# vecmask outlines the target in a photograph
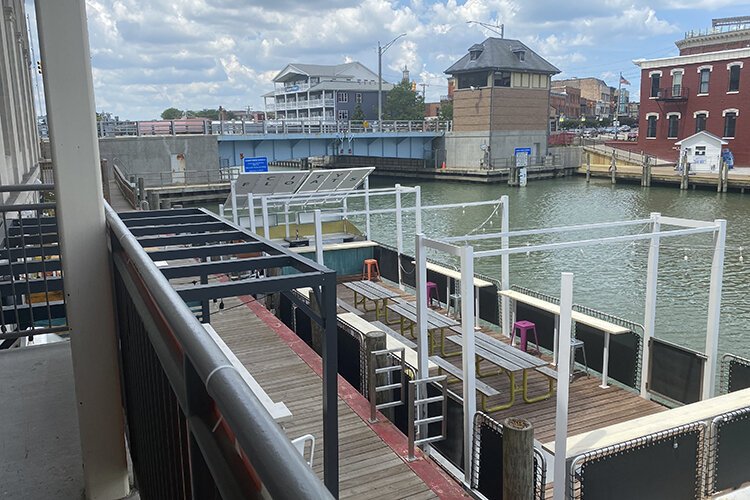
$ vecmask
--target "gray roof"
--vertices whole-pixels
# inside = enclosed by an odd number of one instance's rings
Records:
[[[473,45],[469,51],[483,49],[477,60],[472,60],[469,52],[444,72],[451,75],[480,70],[498,70],[554,74],[561,73],[558,69],[518,40],[494,38],[490,37],[481,43]],[[525,52],[524,61],[520,61],[516,54],[520,50]]]
[[[291,63],[281,70],[274,79],[275,82],[283,82],[295,78],[295,75],[300,75],[325,78],[358,78],[377,79],[377,74],[373,72],[357,61],[334,65],[326,65],[295,63]]]
[[[358,82],[340,81],[325,81],[318,84],[312,85],[309,90],[310,92],[331,91],[335,90],[346,91],[377,92],[378,88],[377,83],[370,83],[366,84]],[[382,83],[382,91],[389,91],[393,89],[393,84],[387,83]],[[280,95],[275,91],[271,91],[261,96],[262,97],[270,97],[276,95]],[[301,91],[288,92],[289,94],[300,93],[306,93],[307,90]]]

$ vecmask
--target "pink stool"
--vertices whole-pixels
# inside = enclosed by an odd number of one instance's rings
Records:
[[[514,323],[511,339],[511,345],[513,345],[517,330],[519,332],[520,342],[520,348],[522,351],[527,352],[527,332],[533,332],[535,342],[536,346],[535,353],[540,353],[539,348],[539,343],[537,333],[533,322],[522,320]]]
[[[433,298],[439,302],[439,298],[437,284],[433,282],[428,281],[426,284],[426,291],[427,303],[428,307],[431,307]]]

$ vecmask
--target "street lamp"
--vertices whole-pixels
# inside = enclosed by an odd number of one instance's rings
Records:
[[[402,33],[382,47],[379,41],[378,44],[378,130],[381,131],[382,129],[382,56],[396,41],[402,37],[406,36],[406,33]]]

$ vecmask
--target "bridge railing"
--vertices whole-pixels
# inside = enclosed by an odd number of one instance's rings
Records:
[[[223,121],[214,121],[199,119],[167,120],[157,121],[97,121],[98,137],[145,136],[189,135],[256,135],[279,134],[340,134],[344,136],[351,134],[378,133],[401,133],[414,132],[443,133],[452,131],[452,122],[437,120],[389,120],[380,122],[363,120],[338,120],[306,118],[302,119],[285,119],[254,122],[241,120]]]

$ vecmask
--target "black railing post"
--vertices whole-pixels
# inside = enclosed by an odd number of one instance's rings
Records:
[[[338,428],[337,355],[337,338],[338,340],[336,297],[336,273],[332,271],[325,274],[320,295],[323,303],[321,309],[325,326],[322,354],[323,368],[323,396],[324,482],[329,491],[337,499],[339,494]]]

